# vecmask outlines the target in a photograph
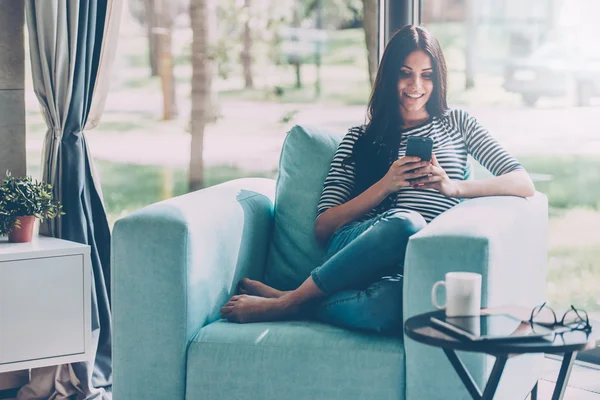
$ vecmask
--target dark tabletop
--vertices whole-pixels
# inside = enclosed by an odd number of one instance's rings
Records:
[[[496,341],[492,340],[474,341],[446,332],[443,328],[435,326],[430,320],[432,316],[443,316],[445,311],[435,311],[410,317],[405,323],[404,329],[407,336],[416,341],[429,345],[449,349],[492,354],[508,354],[513,353],[517,354],[530,353],[563,353],[589,350],[595,347],[600,340],[598,324],[590,334],[582,331],[572,331],[557,335],[552,335],[544,339],[529,339],[522,341]],[[518,307],[505,307],[494,309],[482,310],[482,313],[507,313],[526,320],[528,319],[524,316],[528,311]]]

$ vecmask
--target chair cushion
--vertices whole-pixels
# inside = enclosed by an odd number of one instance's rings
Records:
[[[188,347],[186,398],[211,400],[216,399],[306,400],[321,399],[333,400],[340,399],[404,399],[404,348],[402,338],[351,331],[312,321],[289,321],[268,323],[236,324],[219,320],[201,329]]]
[[[331,161],[345,132],[336,133],[307,126],[294,126],[288,134],[284,142],[280,159],[274,210],[274,230],[265,275],[265,283],[282,290],[289,290],[297,288],[321,262],[323,258],[323,250],[316,241],[314,231],[317,206],[320,199],[324,181],[329,170]]]

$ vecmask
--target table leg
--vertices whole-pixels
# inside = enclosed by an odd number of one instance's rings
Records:
[[[496,391],[504,368],[508,358],[506,355],[497,356],[493,369],[487,383],[483,395],[477,386],[469,372],[453,350],[449,349],[443,349],[447,357],[471,396],[475,400],[492,400]]]
[[[493,400],[496,391],[501,377],[506,363],[508,358],[507,356],[503,355],[497,357],[495,362],[491,373],[485,388],[482,398],[482,400]]]
[[[481,392],[474,381],[472,377],[460,359],[459,359],[454,350],[444,348],[443,350],[468,391],[473,399],[477,400],[481,399]]]
[[[538,383],[537,381],[531,392],[531,395],[530,400],[538,400]]]
[[[569,353],[565,353],[563,359],[553,395],[551,400],[562,400],[567,386],[568,380],[570,376],[577,354],[577,352],[571,352]]]

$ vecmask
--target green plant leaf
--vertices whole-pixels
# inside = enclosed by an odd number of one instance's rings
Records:
[[[0,185],[0,236],[10,233],[18,223],[17,216],[34,216],[42,220],[55,218],[65,214],[62,210],[62,204],[58,201],[54,199],[52,186],[47,183],[35,180],[30,176],[26,176],[22,178],[16,178],[11,175],[10,171],[7,171],[5,180]]]

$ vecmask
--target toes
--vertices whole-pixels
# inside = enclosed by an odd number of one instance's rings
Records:
[[[248,278],[242,278],[238,283],[238,287],[245,287],[251,284],[251,280]]]
[[[238,283],[236,289],[236,293],[243,293],[243,291],[245,291],[246,282],[248,278],[242,278]]]
[[[231,303],[236,301],[243,296],[240,293],[239,295],[235,295],[229,298],[228,303]]]
[[[233,307],[231,306],[225,306],[220,309],[220,313],[223,314],[221,315],[231,313],[233,311]]]
[[[234,313],[232,309],[227,310],[223,310],[223,308],[220,314],[221,319],[225,319],[229,321],[231,321],[234,317],[235,314]]]
[[[234,308],[235,304],[236,303],[230,300],[231,301],[227,302],[224,306],[222,306],[220,310],[223,311],[230,311]]]

